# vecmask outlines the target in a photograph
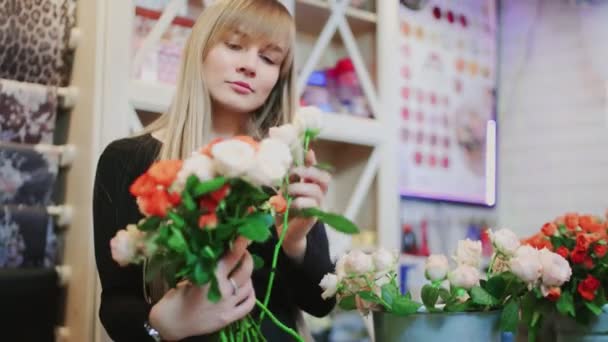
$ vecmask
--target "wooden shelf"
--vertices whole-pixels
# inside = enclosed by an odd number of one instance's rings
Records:
[[[344,114],[340,114],[328,113],[323,120],[323,129],[320,138],[324,140],[348,143],[352,144],[361,145],[374,146],[380,144],[383,140],[382,126],[377,120],[357,117]],[[161,113],[166,111],[171,103],[175,88],[173,85],[156,82],[136,80],[132,80],[130,86],[130,101],[135,109],[144,111]]]
[[[303,32],[314,36],[318,36],[322,30],[331,14],[331,8],[326,0],[296,0],[295,16],[296,20],[296,27],[299,32]],[[355,36],[367,33],[374,33],[376,29],[377,17],[376,13],[349,7],[346,11],[346,17],[353,33]]]

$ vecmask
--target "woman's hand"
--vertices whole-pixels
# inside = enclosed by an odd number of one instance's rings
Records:
[[[235,242],[231,251],[219,261],[216,273],[222,298],[216,304],[208,300],[209,284],[201,287],[185,282],[179,284],[176,289],[172,289],[166,293],[160,301],[152,307],[149,318],[151,326],[158,330],[164,340],[180,340],[187,337],[207,334],[217,331],[230,324],[245,317],[254,307],[256,298],[251,279],[251,275],[254,267],[252,258],[247,249],[248,241],[240,236]]]
[[[291,206],[294,209],[303,209],[313,207],[320,208],[327,192],[331,178],[330,174],[313,166],[317,163],[314,151],[309,150],[305,160],[305,166],[296,167],[291,171],[290,184],[288,187],[288,193],[293,199]],[[289,227],[283,243],[283,249],[286,254],[297,261],[302,261],[306,250],[306,237],[316,222],[316,218],[296,217],[291,217],[288,223]],[[279,237],[282,230],[283,221],[277,223]]]

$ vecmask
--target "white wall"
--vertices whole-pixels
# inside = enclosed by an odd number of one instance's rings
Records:
[[[503,0],[500,13],[499,60],[500,77],[499,86],[499,162],[498,219],[500,226],[510,227],[520,234],[527,234],[538,230],[544,222],[567,211],[579,211],[602,215],[608,206],[608,124],[607,119],[608,39],[608,3],[586,7],[562,0]]]

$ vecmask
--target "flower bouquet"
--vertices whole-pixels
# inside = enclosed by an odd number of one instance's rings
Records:
[[[287,231],[289,214],[307,217],[315,217],[341,232],[352,234],[359,231],[354,224],[341,216],[325,212],[317,208],[308,208],[289,212],[292,199],[286,191],[292,166],[302,164],[310,142],[319,134],[321,126],[319,110],[308,107],[299,112],[295,123],[271,128],[267,138],[259,142],[247,136],[240,136],[229,139],[217,139],[184,160],[162,160],[155,163],[130,186],[130,193],[136,197],[140,211],[145,217],[139,222],[119,231],[111,241],[112,257],[121,265],[146,262],[146,282],[162,275],[171,288],[184,281],[197,285],[210,284],[208,299],[218,301],[221,295],[215,273],[218,262],[239,235],[255,242],[263,242],[271,237],[273,227],[282,214],[283,226],[278,243],[275,247],[271,274],[263,302],[257,301],[257,306],[277,324],[296,339],[302,340],[297,334],[277,320],[267,308],[275,275],[275,270],[281,245]],[[222,341],[264,341],[257,322],[251,316],[247,317],[218,333]],[[257,268],[262,264],[261,258],[253,256]]]
[[[542,268],[542,278],[545,285],[530,292],[523,297],[521,302],[522,320],[528,325],[533,339],[542,322],[543,316],[556,313],[563,318],[568,318],[575,321],[579,327],[589,327],[596,317],[602,314],[604,305],[608,302],[604,288],[608,283],[608,254],[607,238],[608,222],[600,218],[589,215],[580,215],[576,213],[569,213],[543,225],[538,233],[522,242],[537,249],[543,249],[539,252],[547,256],[549,250],[557,254],[560,258],[553,257],[547,268]],[[568,322],[557,327],[558,336],[560,331]]]

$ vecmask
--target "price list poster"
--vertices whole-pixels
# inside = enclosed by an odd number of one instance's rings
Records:
[[[497,75],[496,0],[432,0],[420,10],[412,10],[400,5],[399,63],[400,113],[400,144],[399,148],[400,190],[402,196],[494,206],[496,196],[496,93]]]

